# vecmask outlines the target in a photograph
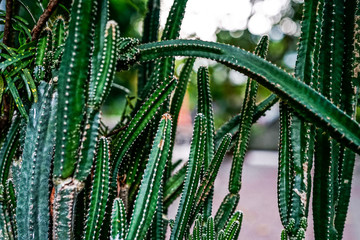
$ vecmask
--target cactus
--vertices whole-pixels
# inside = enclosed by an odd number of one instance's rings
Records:
[[[359,2],[355,0],[307,0],[304,4],[297,60],[293,76],[264,59],[268,44],[268,36],[262,37],[254,53],[222,43],[178,39],[188,0],[174,0],[163,32],[159,42],[159,26],[160,0],[148,0],[142,40],[121,37],[117,23],[109,18],[111,6],[107,0],[74,0],[66,16],[52,16],[45,27],[38,25],[42,32],[33,39],[28,22],[16,14],[8,19],[10,12],[0,11],[0,23],[10,21],[16,33],[13,47],[8,46],[9,41],[0,44],[0,101],[10,98],[12,106],[8,114],[11,124],[6,123],[0,132],[0,239],[62,239],[165,240],[167,224],[171,227],[170,239],[238,240],[244,215],[237,208],[240,197],[242,167],[250,136],[250,128],[267,110],[280,100],[280,131],[278,181],[278,207],[283,228],[279,239],[304,239],[307,228],[311,184],[313,180],[313,209],[315,239],[342,239],[350,196],[355,153],[360,153],[360,126],[355,120],[356,115],[359,62]],[[185,161],[172,161],[179,114],[195,61],[199,57],[211,59],[248,76],[242,111],[215,131],[209,71],[203,66],[197,72],[198,113],[195,120],[189,158]],[[134,67],[138,69],[138,100],[128,115],[124,115],[114,129],[108,131],[102,121],[101,108],[113,85],[114,76],[118,72]],[[220,166],[230,146],[234,146],[234,154],[229,181],[229,191],[213,217],[211,212],[214,185]],[[256,103],[258,83],[274,92],[260,103]],[[168,207],[181,195],[175,220],[167,218]],[[176,56],[188,57],[178,78],[174,71]],[[313,166],[315,174],[313,179],[310,173]]]

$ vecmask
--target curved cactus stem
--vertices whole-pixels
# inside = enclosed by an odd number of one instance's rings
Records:
[[[240,199],[240,197],[238,193],[234,194],[230,193],[226,195],[219,208],[216,214],[214,219],[215,227],[216,232],[218,232],[225,227],[226,224],[230,218],[233,214]]]
[[[156,204],[158,199],[162,176],[163,174],[170,145],[170,141],[171,125],[172,123],[170,114],[164,114],[161,119],[150,154],[149,159],[138,194],[136,199],[134,208],[130,223],[128,232],[126,236],[126,240],[135,240],[142,239],[145,237],[156,210]]]
[[[125,239],[126,234],[128,229],[128,225],[127,223],[125,206],[120,198],[116,198],[114,201],[112,210],[111,221],[111,229],[110,240]]]
[[[174,226],[171,232],[170,240],[182,239],[186,231],[187,226],[191,212],[191,207],[193,203],[197,186],[199,181],[202,163],[204,156],[205,142],[206,120],[203,114],[198,114],[195,119],[194,129],[190,151],[188,166],[186,177],[183,190],[181,197],[180,204],[177,213]]]
[[[356,133],[360,131],[360,126],[323,96],[304,83],[291,76],[263,59],[241,49],[231,46],[218,43],[199,41],[201,40],[170,40],[156,43],[143,44],[138,47],[140,51],[139,61],[150,61],[157,58],[171,56],[183,56],[202,57],[212,59],[224,64],[236,70],[238,70],[248,75],[275,93],[280,97],[290,102],[293,108],[309,120],[313,121],[330,132],[332,137],[359,154],[360,150],[360,138]]]

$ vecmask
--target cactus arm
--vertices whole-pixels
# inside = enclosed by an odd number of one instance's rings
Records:
[[[252,119],[255,107],[256,99],[258,84],[255,80],[249,79],[246,86],[246,90],[242,109],[241,116],[239,122],[239,133],[236,140],[234,155],[230,174],[229,183],[229,191],[234,194],[240,191],[242,182],[242,173],[243,163],[248,146],[250,135],[250,130],[252,125],[253,119]],[[255,50],[255,54],[259,55],[260,57],[264,58],[266,54],[268,46],[268,37],[266,36],[260,40]]]
[[[164,114],[161,119],[157,133],[151,150],[149,159],[138,194],[136,200],[128,231],[126,238],[128,240],[133,240],[142,239],[145,237],[154,215],[163,173],[165,166],[170,144],[171,122],[171,118],[169,114]]]
[[[65,29],[65,22],[63,18],[64,17],[58,16],[54,23],[52,29],[53,34],[52,45],[54,53],[55,51],[55,50],[61,46],[65,41],[66,32]]]
[[[206,145],[205,151],[204,166],[204,170],[206,171],[214,155],[214,123],[213,116],[212,99],[210,89],[210,82],[208,70],[204,67],[199,67],[197,77],[198,87],[198,113],[202,113],[206,118],[206,141],[205,139]]]
[[[99,141],[95,166],[94,179],[93,179],[91,195],[90,200],[89,210],[87,216],[84,238],[86,240],[95,239],[99,239],[100,229],[102,224],[102,220],[105,214],[106,203],[107,203],[109,192],[109,181],[110,176],[109,161],[110,158],[109,153],[108,140],[103,136]]]
[[[350,117],[345,114],[323,96],[304,83],[298,80],[266,61],[250,53],[235,47],[218,43],[214,43],[197,40],[169,40],[156,43],[143,44],[139,46],[140,54],[139,61],[148,61],[156,58],[170,56],[191,56],[202,57],[212,59],[224,64],[236,70],[238,70],[248,75],[290,103],[294,109],[300,113],[309,120],[313,121],[328,130],[334,138],[356,152],[360,152],[360,138],[356,133],[360,131],[360,127],[358,123],[352,121]]]
[[[99,109],[104,101],[110,90],[111,84],[113,80],[115,71],[116,47],[116,40],[119,35],[117,24],[110,20],[106,25],[103,47],[100,52],[102,61],[100,62],[94,62],[91,64],[99,64],[97,71],[98,71],[95,78],[91,77],[89,86],[87,104],[87,112],[85,126],[81,143],[79,160],[75,174],[75,178],[80,181],[83,181],[89,175],[93,161],[94,155],[94,151],[98,135],[98,131],[100,122],[100,116]],[[93,66],[95,69],[97,66]]]
[[[207,220],[206,225],[206,240],[215,240],[215,234],[214,221],[213,217],[209,217]]]
[[[215,228],[216,232],[218,232],[225,227],[226,224],[234,212],[237,206],[240,199],[240,197],[238,193],[234,194],[230,193],[226,195],[221,204],[215,216],[214,220]]]
[[[69,25],[69,34],[65,43],[65,49],[60,66],[58,81],[58,99],[57,123],[56,140],[56,145],[54,165],[54,178],[60,177],[64,179],[72,175],[75,169],[77,158],[76,154],[80,143],[80,128],[83,117],[83,110],[85,103],[84,93],[85,89],[88,70],[90,51],[90,37],[92,24],[88,22],[92,17],[93,12],[92,9],[93,1],[75,0],[72,5],[71,19]]]
[[[190,215],[192,209],[191,208],[194,198],[199,179],[202,163],[204,156],[203,156],[205,145],[204,141],[205,129],[206,120],[203,114],[198,114],[195,119],[194,131],[191,145],[190,149],[190,153],[187,172],[183,190],[181,197],[179,206],[175,221],[174,227],[172,228],[170,240],[182,239],[185,233]]]
[[[117,197],[114,201],[112,210],[111,221],[111,235],[110,240],[115,240],[120,239],[118,240],[125,239],[125,238],[127,231],[128,226],[126,216],[126,212],[125,207],[121,199]]]
[[[232,137],[231,134],[227,134],[223,139],[219,147],[216,152],[216,153],[202,179],[200,183],[200,185],[196,193],[194,200],[194,209],[191,215],[195,216],[200,212],[201,206],[206,200],[212,188],[219,170],[220,166],[229,147],[231,142]],[[190,222],[191,224],[191,219]]]
[[[290,129],[289,127],[292,120],[290,113],[290,108],[285,102],[280,102],[280,131],[279,154],[278,169],[277,190],[278,210],[279,208],[280,218],[283,226],[287,226],[288,222],[289,210],[290,206],[291,186],[292,182],[291,181],[292,164],[290,140]]]
[[[120,138],[113,141],[112,154],[113,167],[112,170],[112,186],[115,187],[116,185],[116,179],[119,167],[123,157],[129,148],[137,137],[137,135],[141,133],[148,124],[155,114],[160,105],[165,101],[168,95],[172,92],[176,84],[176,80],[171,81],[166,83],[161,84],[156,90],[142,106],[136,114],[132,119],[127,128],[122,134]]]

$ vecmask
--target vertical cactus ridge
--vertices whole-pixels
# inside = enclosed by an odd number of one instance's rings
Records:
[[[35,61],[35,65],[34,76],[37,81],[43,80],[48,82],[49,78],[49,73],[51,72],[51,68],[50,68],[52,61],[53,48],[52,45],[53,34],[50,28],[45,28],[40,35],[40,38],[37,43]],[[44,77],[48,77],[46,78],[44,80]]]
[[[111,229],[110,240],[117,240],[125,239],[125,238],[127,231],[128,226],[126,216],[126,212],[124,204],[120,198],[116,198],[113,203],[111,218]]]
[[[345,47],[343,65],[344,70],[343,72],[342,81],[341,108],[354,119],[355,115],[355,110],[357,103],[357,95],[355,91],[355,85],[354,81],[356,77],[355,74],[356,69],[354,65],[356,64],[355,59],[356,55],[355,51],[358,51],[358,48],[357,43],[359,35],[358,31],[359,25],[359,19],[358,15],[359,8],[358,1],[353,0],[345,5],[345,25],[344,23],[345,31]],[[338,238],[342,239],[350,199],[352,179],[354,167],[355,155],[352,151],[342,146],[340,151],[341,151],[339,162],[339,172],[338,176],[339,186],[338,195],[336,200],[337,204],[335,220],[335,226],[338,232]],[[357,8],[354,7],[356,4]],[[354,27],[355,20],[356,22]],[[355,50],[356,45],[357,49]]]
[[[94,14],[94,18],[93,37],[92,50],[90,64],[91,64],[90,71],[90,79],[88,89],[88,95],[93,94],[93,92],[96,88],[96,84],[99,78],[99,73],[104,67],[104,61],[111,59],[105,59],[104,55],[106,51],[108,42],[107,38],[109,29],[108,23],[109,19],[109,0],[97,0],[99,1],[94,1],[95,7],[93,10]],[[110,45],[115,44],[110,40],[111,41]],[[111,36],[114,38],[116,36]]]
[[[239,211],[236,211],[231,217],[228,221],[224,229],[225,236],[226,238],[224,239],[237,239],[240,232],[243,215],[243,213]]]
[[[204,115],[200,113],[195,117],[194,130],[191,145],[187,171],[184,186],[175,220],[174,226],[172,229],[170,239],[173,240],[178,239],[182,239],[186,231],[187,226],[190,215],[192,210],[191,207],[193,203],[199,179],[202,164],[204,156],[205,142],[206,120]]]
[[[155,240],[160,240],[165,239],[166,228],[165,227],[163,216],[163,185],[162,183],[159,192],[159,194],[157,202],[156,210],[152,223],[149,233],[150,237],[150,239]]]
[[[205,149],[204,166],[204,170],[206,171],[214,155],[214,131],[215,133],[214,126],[214,120],[212,104],[212,98],[210,88],[210,82],[208,70],[204,67],[200,67],[197,74],[198,92],[198,113],[202,113],[206,118],[206,139],[205,141],[206,145]]]
[[[86,121],[81,142],[79,159],[75,174],[75,178],[82,182],[87,177],[90,172],[93,160],[96,141],[97,141],[98,132],[100,121],[100,115],[99,110],[110,90],[115,73],[116,47],[116,40],[119,36],[119,33],[117,25],[114,21],[108,21],[106,24],[103,43],[97,43],[103,47],[100,52],[101,54],[101,61],[97,61],[93,60],[92,65],[92,69],[96,69],[97,73],[95,79],[90,76],[90,80],[88,92]],[[93,66],[93,64],[99,64],[99,66]]]
[[[151,92],[157,84],[167,80],[169,77],[172,78],[174,73],[175,59],[174,57],[169,57],[167,58],[155,60],[154,65],[155,66],[151,76],[149,80],[143,89],[142,93],[140,95],[140,99],[145,99],[149,96],[149,92]],[[161,39],[164,40],[177,39],[179,36],[182,22],[185,12],[186,5],[188,0],[175,0],[170,10],[165,26]]]
[[[175,142],[175,138],[177,127],[178,119],[180,111],[190,78],[190,76],[195,60],[195,58],[190,58],[188,59],[187,59],[180,73],[177,86],[174,92],[174,95],[171,102],[170,111],[169,111],[172,116],[173,120],[172,137],[172,145],[170,151],[171,151],[169,155],[169,161],[172,157],[172,155],[173,147]]]
[[[106,203],[107,203],[109,192],[110,170],[109,166],[110,158],[108,143],[107,139],[105,137],[101,137],[98,143],[97,153],[95,166],[94,177],[92,184],[92,188],[90,200],[89,211],[87,215],[86,226],[85,228],[84,239],[99,239],[100,235],[100,229],[102,224],[102,220],[105,214]]]
[[[112,154],[112,160],[113,164],[112,171],[112,186],[115,187],[116,185],[116,178],[120,164],[124,155],[137,137],[137,135],[141,133],[148,124],[155,114],[160,105],[164,102],[169,94],[171,94],[177,83],[175,80],[171,80],[160,85],[143,105],[132,119],[127,128],[122,134],[120,138],[113,141]]]
[[[286,232],[292,237],[296,236],[300,230],[300,220],[307,217],[308,211],[311,188],[311,174],[314,144],[315,126],[311,123],[307,122],[297,114],[294,110],[287,106],[282,106],[281,136],[280,149],[285,149],[279,159],[278,196],[279,211],[283,224],[285,228],[291,218],[296,222],[292,232]],[[314,87],[314,80],[311,75],[314,64],[312,60],[312,55],[314,51],[314,45],[316,33],[316,24],[318,1],[308,1],[304,4],[302,24],[301,23],[302,33],[299,41],[298,54],[295,69],[295,77],[309,86]]]
[[[160,4],[161,6],[160,0],[151,0],[147,2],[147,8],[148,10],[145,17],[144,22],[143,34],[142,39],[142,43],[153,42],[158,40],[159,27],[160,17]],[[146,83],[150,77],[154,68],[154,63],[152,62],[148,62],[150,63],[143,63],[139,70],[138,87],[138,92],[141,92]]]
[[[208,69],[204,67],[200,67],[197,74],[198,94],[198,113],[202,113],[206,118],[206,137],[205,144],[206,142],[205,151],[203,166],[203,171],[207,170],[210,163],[214,156],[214,123],[213,109],[212,102],[212,98],[210,88],[210,81],[209,76]],[[203,210],[206,218],[211,215],[212,207],[212,195],[211,193],[207,195],[206,203],[203,206]]]
[[[318,4],[318,0],[313,0],[304,2],[303,11],[303,16],[301,26],[301,35],[299,40],[298,53],[295,70],[295,76],[309,85],[312,86],[311,79],[312,81],[311,75],[314,64],[312,60],[312,56],[314,49],[316,26],[317,10]]]
[[[292,184],[291,180],[292,164],[291,152],[290,139],[290,124],[292,119],[292,115],[290,113],[291,110],[287,104],[283,102],[280,102],[280,131],[279,154],[278,173],[277,188],[278,210],[279,208],[280,218],[283,226],[287,226],[288,222],[290,203],[291,190]]]
[[[205,202],[206,205],[206,201],[212,189],[217,175],[221,164],[228,149],[230,145],[232,137],[230,133],[228,133],[223,139],[214,156],[207,170],[202,178],[194,199],[193,208],[194,208],[192,213],[191,214],[193,217],[197,215],[200,211],[201,207]],[[191,222],[191,217],[190,220]]]
[[[156,208],[162,177],[165,166],[170,144],[171,124],[172,126],[171,116],[168,114],[164,114],[161,119],[150,154],[148,163],[144,173],[143,179],[135,202],[134,208],[126,237],[127,240],[132,240],[143,239],[146,235],[148,229],[151,224]]]
[[[83,117],[82,113],[85,103],[85,99],[84,95],[88,70],[90,51],[90,41],[92,24],[87,22],[92,18],[92,13],[93,1],[75,0],[72,5],[71,14],[71,19],[69,23],[69,33],[66,40],[65,49],[60,66],[58,81],[58,92],[59,96],[57,118],[56,147],[54,165],[54,178],[60,177],[65,179],[73,174],[77,157],[76,155],[80,140],[80,128]]]
[[[215,232],[214,221],[213,217],[209,217],[206,222],[206,240],[215,240]]]
[[[19,239],[47,239],[49,230],[49,195],[50,197],[49,186],[50,168],[55,140],[55,126],[57,98],[55,92],[53,95],[54,87],[43,82],[38,89],[41,94],[40,102],[34,103],[30,111],[29,120],[27,126],[24,151],[22,157],[21,169],[17,191],[17,200],[16,219],[18,227],[18,235]]]
[[[65,22],[63,17],[62,16],[58,16],[55,21],[52,28],[53,36],[52,43],[53,51],[54,51],[59,47],[65,43],[66,31]]]
[[[242,72],[248,75],[266,87],[291,104],[293,108],[308,120],[313,121],[330,132],[332,137],[336,139],[354,151],[359,152],[360,139],[355,133],[360,131],[359,124],[351,120],[351,118],[345,114],[333,104],[316,91],[304,83],[291,76],[263,59],[256,56],[250,53],[235,47],[223,44],[196,40],[171,40],[155,43],[143,44],[137,47],[140,49],[139,62],[148,61],[155,58],[171,56],[187,56],[208,58],[224,64],[229,67]]]
[[[239,120],[239,134],[236,140],[233,160],[230,174],[229,185],[229,191],[234,194],[240,191],[241,187],[242,169],[245,156],[247,149],[250,136],[250,130],[252,125],[253,119],[252,119],[254,112],[255,107],[258,84],[255,80],[249,79],[246,86],[246,90],[242,109],[241,116]],[[259,42],[255,50],[255,54],[259,55],[259,56],[264,58],[266,54],[268,46],[268,37],[264,36]]]

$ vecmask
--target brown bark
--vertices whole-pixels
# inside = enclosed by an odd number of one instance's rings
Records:
[[[32,33],[32,40],[36,40],[39,38],[40,34],[46,23],[57,6],[59,2],[59,0],[50,0],[50,1],[47,7],[44,11],[42,15],[40,17],[36,25],[33,29],[31,35]]]

